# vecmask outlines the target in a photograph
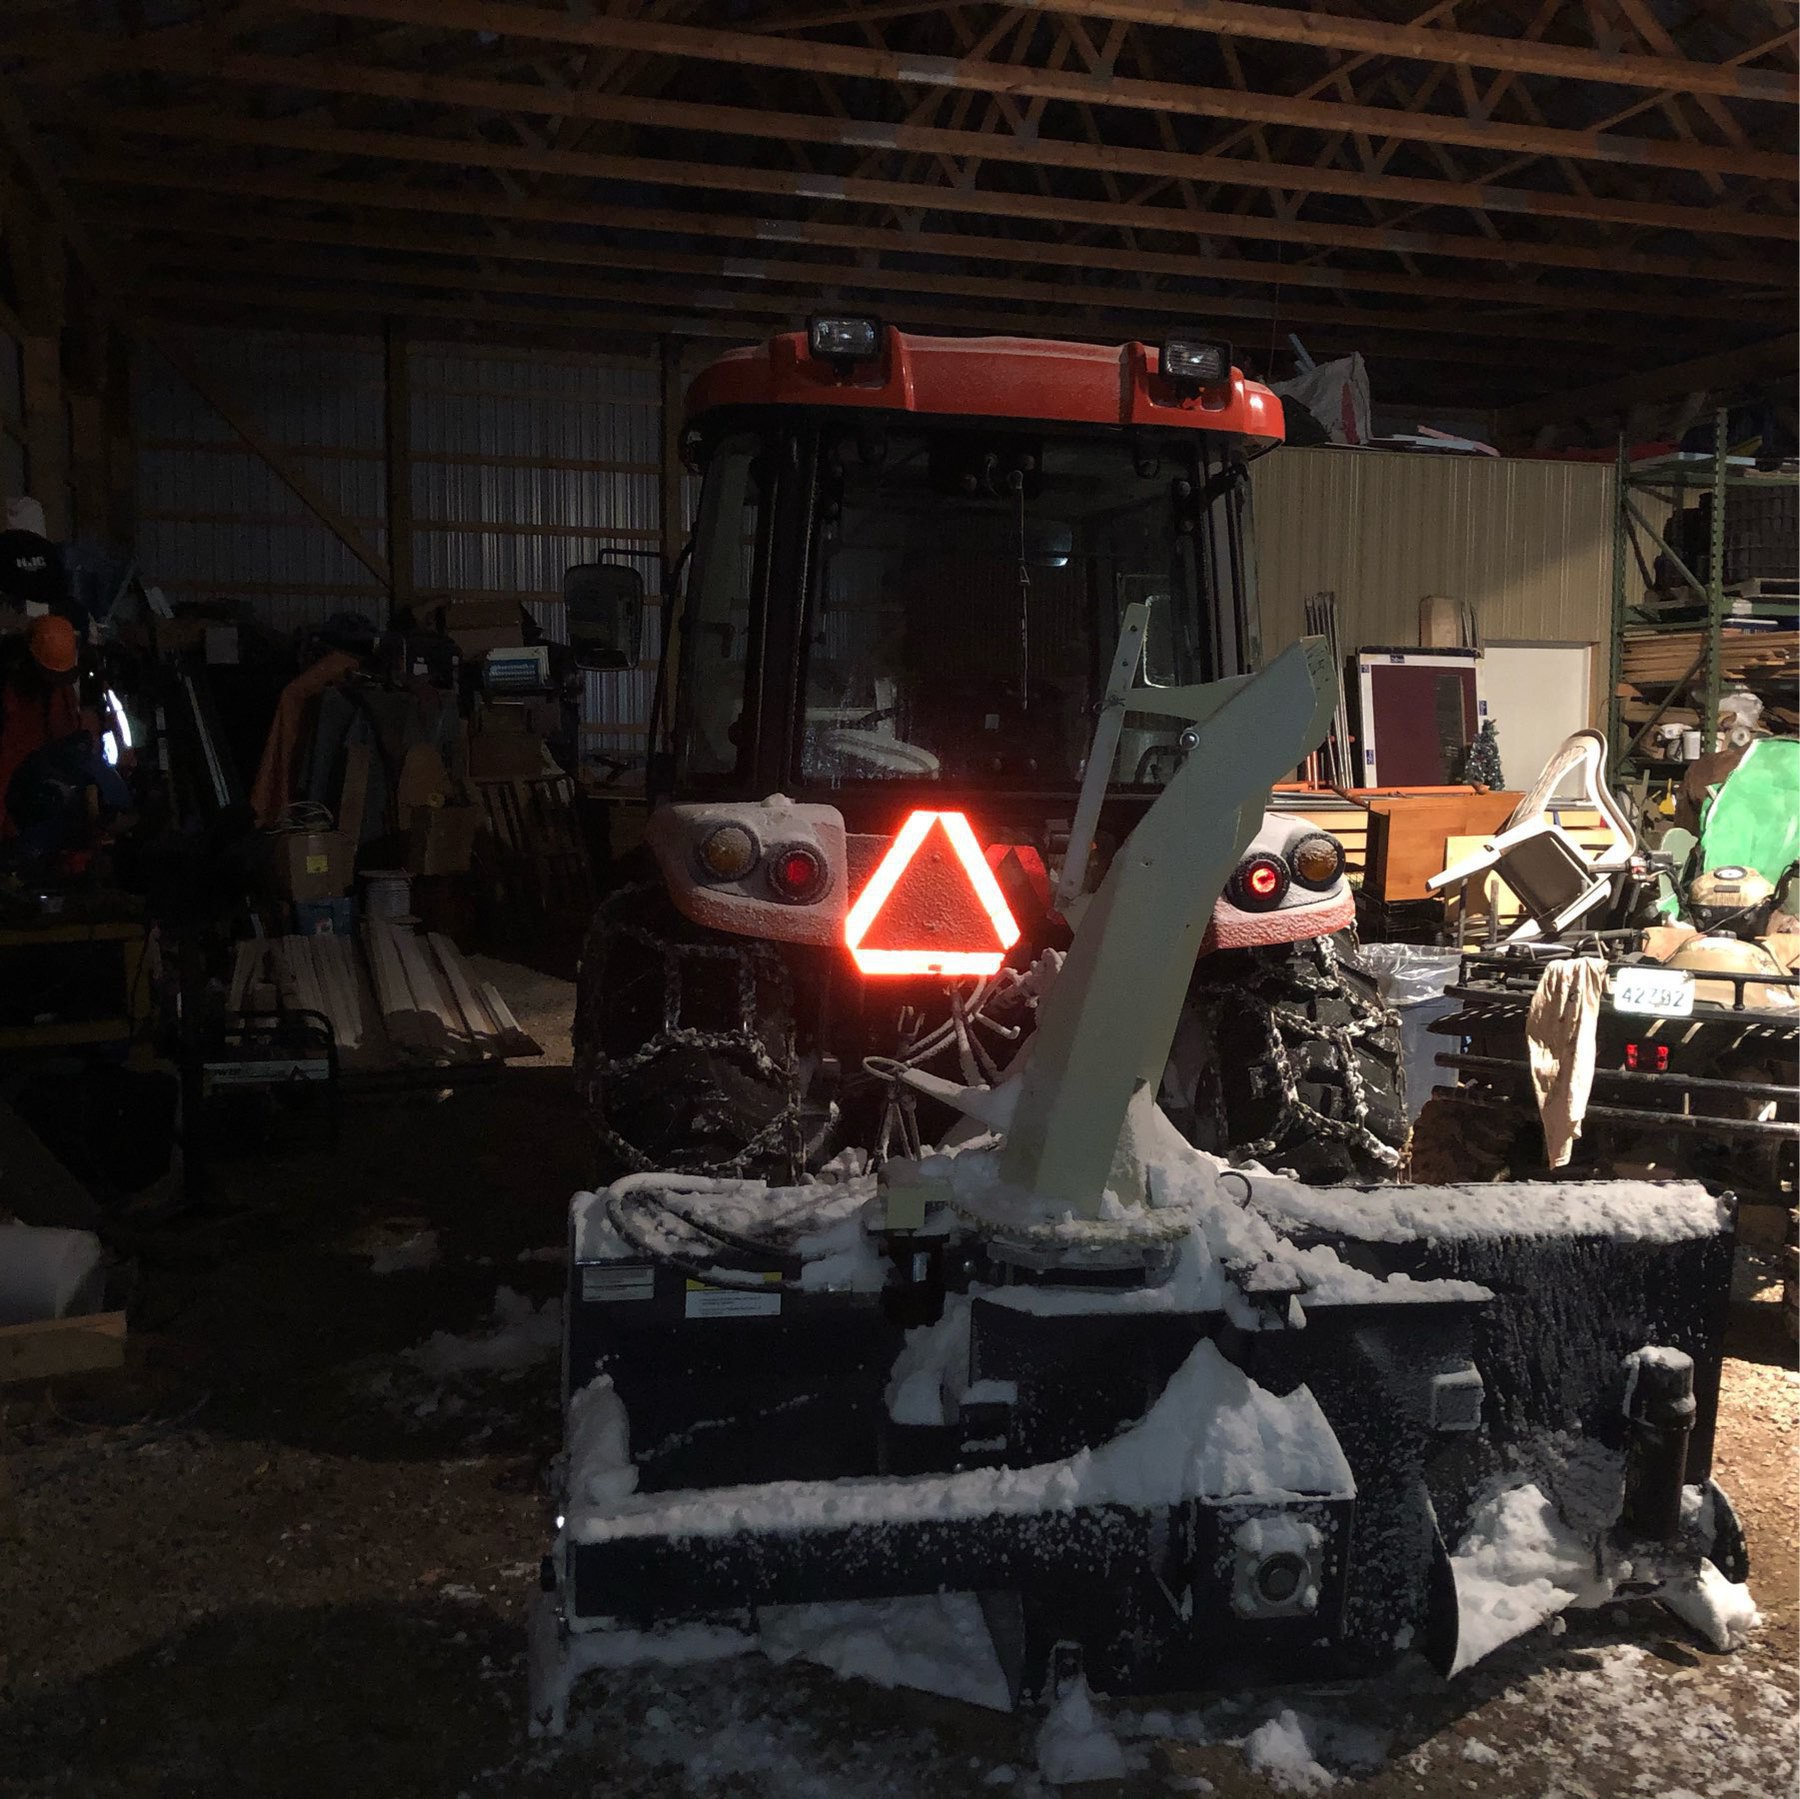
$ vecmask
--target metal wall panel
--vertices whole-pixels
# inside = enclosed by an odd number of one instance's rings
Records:
[[[552,640],[568,641],[561,596],[565,569],[581,562],[619,559],[637,568],[653,601],[661,580],[660,372],[654,359],[410,346],[414,590],[422,602],[464,596],[519,597]],[[146,357],[138,377],[140,560],[147,577],[178,597],[237,597],[277,629],[294,629],[347,609],[384,621],[387,597],[364,567],[171,369]],[[194,350],[260,430],[284,450],[332,505],[386,552],[384,348],[378,339],[219,331],[197,336]],[[584,710],[589,748],[640,755],[660,625],[653,605],[647,609],[639,669],[588,679]]]
[[[1323,448],[1279,449],[1252,465],[1265,656],[1271,656],[1303,634],[1303,602],[1319,591],[1336,592],[1343,646],[1418,644],[1420,599],[1438,594],[1473,604],[1483,638],[1603,643],[1610,634],[1614,471],[1611,465]]]
[[[381,620],[386,596],[366,568],[182,378],[155,355],[143,355],[136,370],[138,555],[146,580],[164,587],[172,599],[239,598],[277,630],[297,629],[344,610]],[[194,335],[193,353],[254,427],[289,454],[311,484],[379,550],[385,551],[382,351],[378,339],[212,330]]]

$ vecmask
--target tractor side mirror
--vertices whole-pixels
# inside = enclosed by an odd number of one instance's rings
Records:
[[[563,588],[570,645],[580,666],[596,669],[630,667],[637,661],[644,605],[644,579],[637,569],[626,564],[603,562],[571,566],[565,572]]]

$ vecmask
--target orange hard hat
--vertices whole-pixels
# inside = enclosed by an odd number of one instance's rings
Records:
[[[79,661],[79,643],[74,627],[68,619],[56,614],[48,614],[38,618],[31,627],[28,640],[30,653],[35,661],[50,674],[65,675],[75,670]]]

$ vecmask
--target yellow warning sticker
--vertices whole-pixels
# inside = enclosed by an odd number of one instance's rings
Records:
[[[321,854],[314,855],[310,854],[305,857],[305,872],[309,875],[322,875],[326,873],[329,865],[329,859],[327,855]]]
[[[686,1281],[684,1312],[688,1319],[764,1316],[777,1316],[781,1310],[780,1275],[773,1272],[766,1272],[758,1276],[746,1274],[744,1278],[761,1280],[771,1290],[760,1292],[749,1288],[716,1286],[691,1278]]]

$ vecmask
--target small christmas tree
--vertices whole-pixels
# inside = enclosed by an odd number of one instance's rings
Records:
[[[1478,736],[1468,748],[1462,774],[1465,783],[1494,791],[1503,789],[1504,781],[1495,721],[1489,719],[1482,724]]]

